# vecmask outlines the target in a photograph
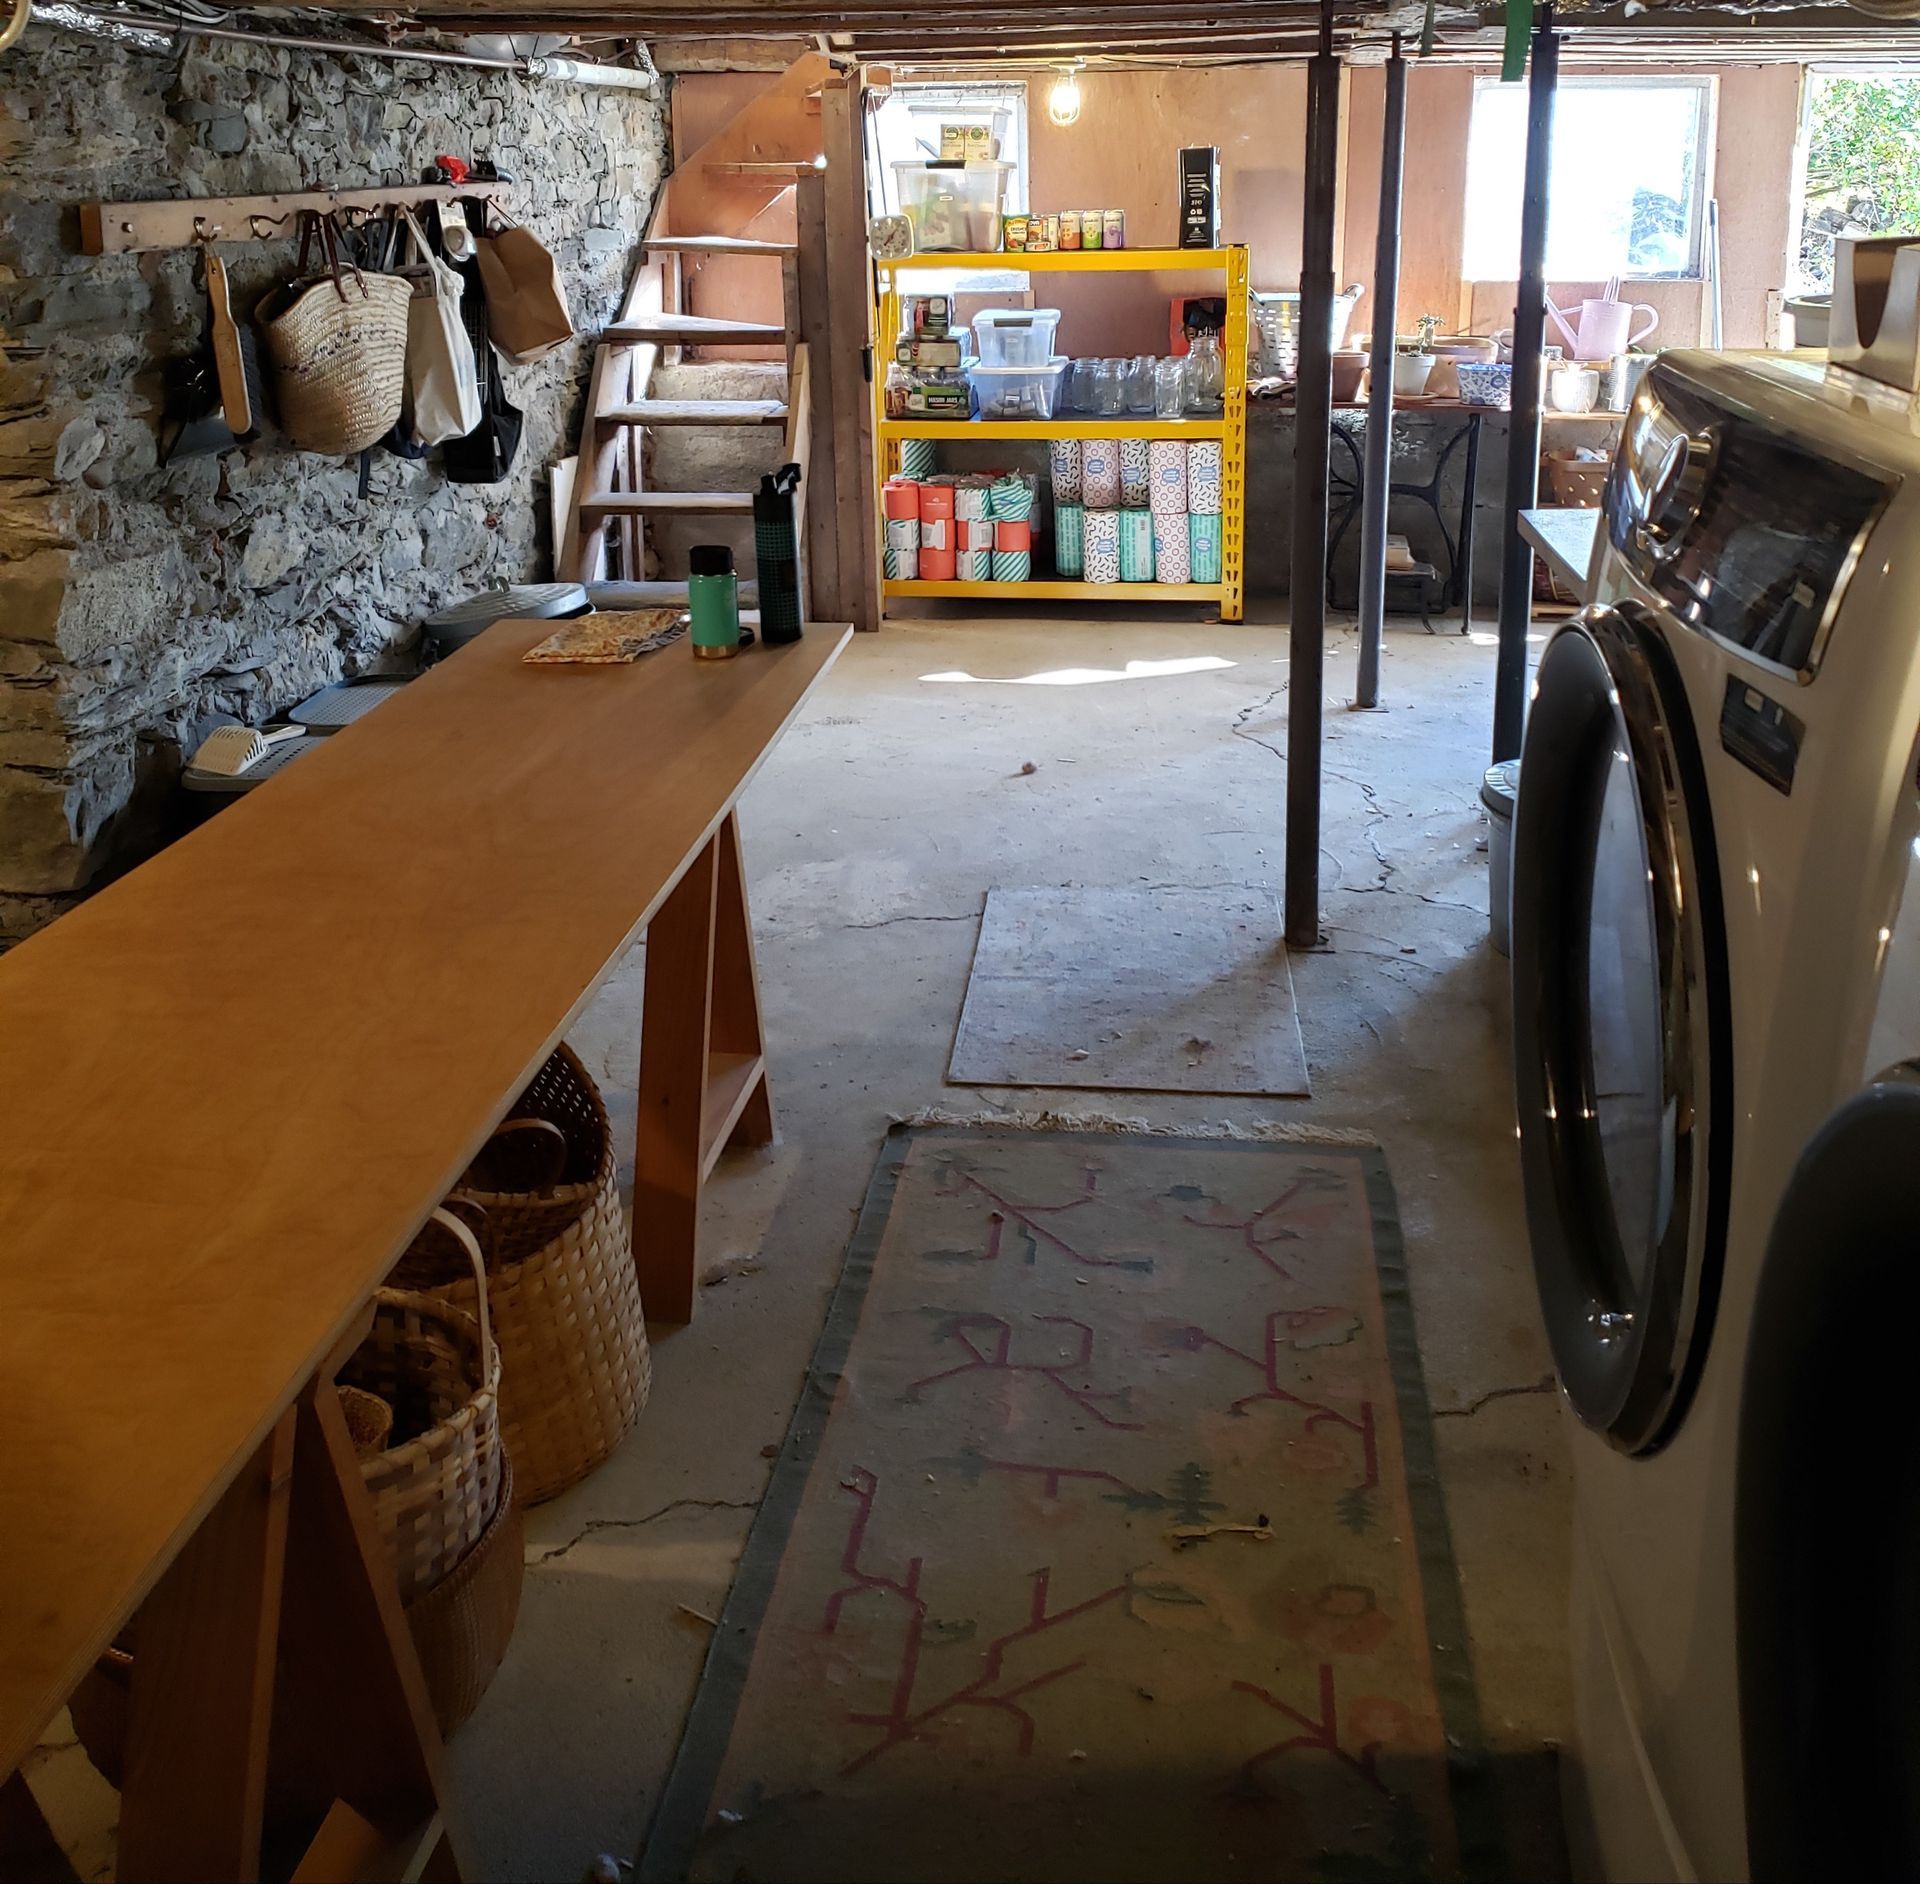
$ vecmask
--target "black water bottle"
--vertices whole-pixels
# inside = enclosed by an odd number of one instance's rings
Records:
[[[799,571],[793,495],[800,481],[800,466],[790,463],[762,477],[753,504],[761,638],[767,645],[782,645],[800,640],[803,627],[799,588]]]

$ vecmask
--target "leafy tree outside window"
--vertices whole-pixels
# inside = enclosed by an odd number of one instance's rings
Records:
[[[1832,290],[1836,240],[1845,235],[1920,232],[1920,69],[1858,76],[1816,72],[1810,76],[1806,109],[1804,202],[1799,245],[1798,287],[1804,294]]]

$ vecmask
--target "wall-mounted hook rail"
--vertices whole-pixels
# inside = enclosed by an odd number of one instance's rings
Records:
[[[97,255],[194,246],[198,242],[284,239],[296,233],[296,218],[300,211],[343,212],[351,225],[391,207],[503,197],[513,186],[502,181],[472,181],[455,186],[420,184],[373,188],[322,190],[250,197],[205,197],[119,203],[87,203],[80,206],[83,252]]]

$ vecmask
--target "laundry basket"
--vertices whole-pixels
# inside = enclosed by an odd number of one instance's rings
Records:
[[[648,1398],[651,1364],[636,1273],[617,1191],[610,1127],[598,1092],[577,1055],[562,1045],[511,1108],[508,1119],[447,1202],[475,1230],[484,1252],[493,1329],[502,1357],[502,1432],[522,1501],[530,1506],[559,1493],[602,1462],[636,1421]],[[394,1280],[456,1302],[471,1300],[473,1283],[440,1238],[423,1237],[403,1256]],[[514,1172],[515,1165],[534,1165],[530,1176]]]

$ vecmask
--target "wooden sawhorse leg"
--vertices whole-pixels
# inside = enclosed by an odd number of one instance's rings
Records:
[[[258,1878],[269,1763],[290,1755],[269,1745],[277,1689],[281,1722],[297,1720],[298,1792],[332,1804],[293,1877],[323,1884],[370,1878],[467,1877],[451,1825],[441,1746],[391,1564],[366,1493],[332,1376],[365,1332],[365,1320],[277,1425],[166,1571],[140,1614],[131,1690],[117,1869],[121,1882]]]
[[[757,979],[736,814],[730,812],[651,922],[647,934],[633,1220],[633,1246],[643,1305],[648,1319],[679,1324],[691,1320],[697,1287],[697,1245],[701,1185],[728,1144],[768,1144],[774,1135]]]

